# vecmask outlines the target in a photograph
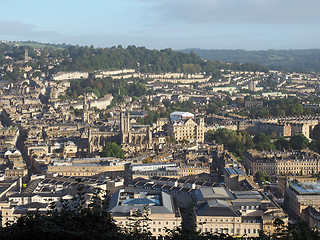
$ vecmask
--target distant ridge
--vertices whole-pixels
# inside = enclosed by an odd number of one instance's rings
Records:
[[[211,50],[201,49],[193,48],[189,49],[177,50],[185,53],[193,52],[203,59],[210,60],[214,60],[230,62],[250,63],[254,63],[267,66],[271,69],[288,71],[303,72],[320,72],[320,49],[291,50],[261,50],[257,51],[241,50],[225,50],[209,49]]]

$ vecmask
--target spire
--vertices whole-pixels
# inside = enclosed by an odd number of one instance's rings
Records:
[[[83,111],[82,119],[84,123],[89,123],[89,114],[88,109],[87,98],[87,94],[84,95]]]

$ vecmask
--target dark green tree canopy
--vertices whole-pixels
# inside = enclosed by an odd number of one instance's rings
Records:
[[[299,150],[304,149],[308,147],[309,140],[302,134],[297,134],[299,135],[295,135],[291,137],[290,142],[289,142],[291,147],[295,150]]]
[[[265,135],[264,133],[260,132],[253,138],[253,142],[255,143],[255,148],[261,151],[264,150],[272,150],[274,149],[274,145],[271,142],[270,137]]]
[[[109,157],[124,158],[124,152],[122,148],[117,143],[113,142],[110,142],[105,145],[107,146],[104,146],[103,150],[100,155],[102,156],[100,157]]]

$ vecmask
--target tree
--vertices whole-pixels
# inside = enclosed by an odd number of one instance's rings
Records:
[[[312,132],[312,138],[316,140],[320,140],[320,124],[317,124],[314,128]]]
[[[292,136],[289,142],[291,147],[295,150],[299,150],[307,148],[309,141],[303,134],[300,134]]]
[[[290,148],[289,140],[288,142],[282,135],[281,137],[277,139],[278,140],[274,142],[274,144],[277,150],[289,150]]]
[[[141,162],[146,163],[152,163],[152,159],[149,157],[147,157]]]
[[[257,182],[264,183],[266,180],[264,174],[260,171],[259,171],[255,174],[255,178],[259,181]]]
[[[312,140],[308,145],[309,149],[318,153],[320,153],[320,141],[318,140]]]
[[[117,225],[114,222],[110,214],[107,210],[108,202],[106,196],[103,192],[103,198],[99,197],[102,190],[97,189],[94,193],[92,204],[85,208],[82,200],[83,195],[79,192],[75,198],[69,201],[67,200],[61,201],[62,209],[58,209],[52,204],[52,210],[41,214],[37,211],[31,212],[19,218],[16,222],[1,229],[0,235],[0,239],[16,240],[21,239],[37,239],[50,240],[63,239],[67,240],[80,239],[95,239],[99,240],[110,239],[128,239],[127,235],[121,232]]]
[[[270,138],[263,133],[261,132],[259,132],[253,139],[254,144],[255,142],[255,148],[261,151],[263,150],[267,150],[269,151],[275,148],[273,144],[271,143]]]
[[[246,131],[235,131],[227,129],[218,129],[216,132],[212,133],[213,132],[208,132],[205,136],[206,140],[210,141],[215,140],[217,143],[225,145],[226,149],[238,155],[240,155],[245,151],[248,149],[253,147],[254,145],[250,136]]]
[[[122,148],[117,143],[113,142],[110,142],[105,145],[107,146],[104,146],[103,150],[100,155],[102,156],[100,157],[109,157],[124,158],[124,152]]]

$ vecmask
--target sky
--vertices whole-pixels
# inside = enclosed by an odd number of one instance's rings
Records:
[[[45,43],[61,43],[102,47],[109,47],[121,45],[125,47],[129,45],[142,46],[152,49],[162,49],[166,48],[179,49],[190,48],[213,49],[238,49],[255,50],[278,49],[301,49],[320,48],[320,0],[314,0],[89,0],[56,0],[52,1],[36,0],[16,0],[1,2],[0,27],[0,40],[21,41],[35,41]]]

